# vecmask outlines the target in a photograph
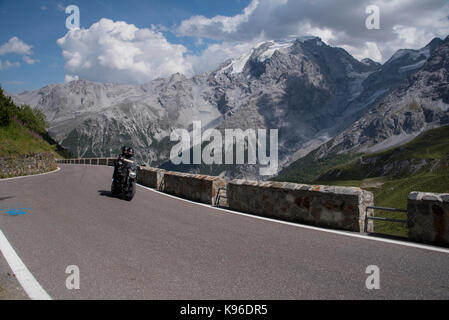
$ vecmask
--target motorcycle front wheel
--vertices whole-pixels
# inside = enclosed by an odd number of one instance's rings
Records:
[[[117,196],[118,196],[120,192],[116,182],[114,181],[113,180],[111,187],[111,191],[112,195]]]
[[[125,195],[125,199],[128,201],[131,201],[133,198],[135,194],[136,190],[136,186],[135,182],[132,182],[130,186],[128,191],[127,191]]]

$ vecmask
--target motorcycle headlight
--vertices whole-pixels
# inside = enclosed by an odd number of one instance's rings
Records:
[[[129,177],[133,179],[137,178],[136,177],[136,172],[131,171],[129,174]]]

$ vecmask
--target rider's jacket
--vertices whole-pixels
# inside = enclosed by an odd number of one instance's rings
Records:
[[[126,165],[130,168],[135,171],[137,167],[137,162],[135,158],[133,157],[122,157],[122,159]]]

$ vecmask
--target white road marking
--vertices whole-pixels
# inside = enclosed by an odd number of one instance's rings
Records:
[[[0,229],[0,250],[8,263],[12,271],[30,299],[35,300],[51,300],[51,298],[34,277],[12,247],[5,236]],[[40,176],[57,172],[61,170],[59,166],[57,169],[52,171],[40,174],[31,175],[8,178],[4,179],[0,179],[0,181],[7,181],[38,176]]]
[[[8,241],[8,240],[0,229],[0,250],[8,263],[12,271],[30,299],[35,300],[51,300],[51,297],[47,293],[41,286],[34,277],[22,261]]]
[[[39,174],[23,176],[8,178],[0,179],[0,182],[5,181],[13,180],[18,179],[32,177],[45,175],[57,172],[61,170],[62,169],[58,167],[57,169],[49,172]]]
[[[368,240],[381,242],[416,248],[421,249],[438,252],[449,254],[449,249],[442,248],[434,246],[414,243],[397,240],[386,239],[374,237],[367,236],[362,234],[353,233],[342,231],[322,228],[306,225],[279,220],[248,214],[221,208],[215,207],[207,204],[195,202],[193,201],[181,198],[162,192],[158,190],[147,187],[137,183],[138,186],[156,193],[182,201],[216,210],[233,214],[247,217],[271,222],[281,224],[287,225],[299,228],[307,229],[346,236]]]

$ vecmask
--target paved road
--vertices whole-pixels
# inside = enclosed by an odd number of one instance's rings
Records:
[[[39,176],[0,182],[0,208],[31,208],[25,215],[11,216],[0,213],[0,228],[30,271],[52,298],[57,299],[393,299],[402,298],[419,299],[426,298],[449,299],[449,254],[295,227],[228,213],[176,199],[139,187],[132,203],[111,197],[108,192],[113,168],[94,166],[62,166],[60,172]],[[368,265],[377,265],[380,269],[380,290],[368,290],[365,286],[367,275],[365,271]],[[65,285],[68,265],[79,266],[81,279],[80,290],[68,290]]]
[[[18,281],[9,267],[6,261],[0,253],[0,300],[28,300],[28,297]]]

